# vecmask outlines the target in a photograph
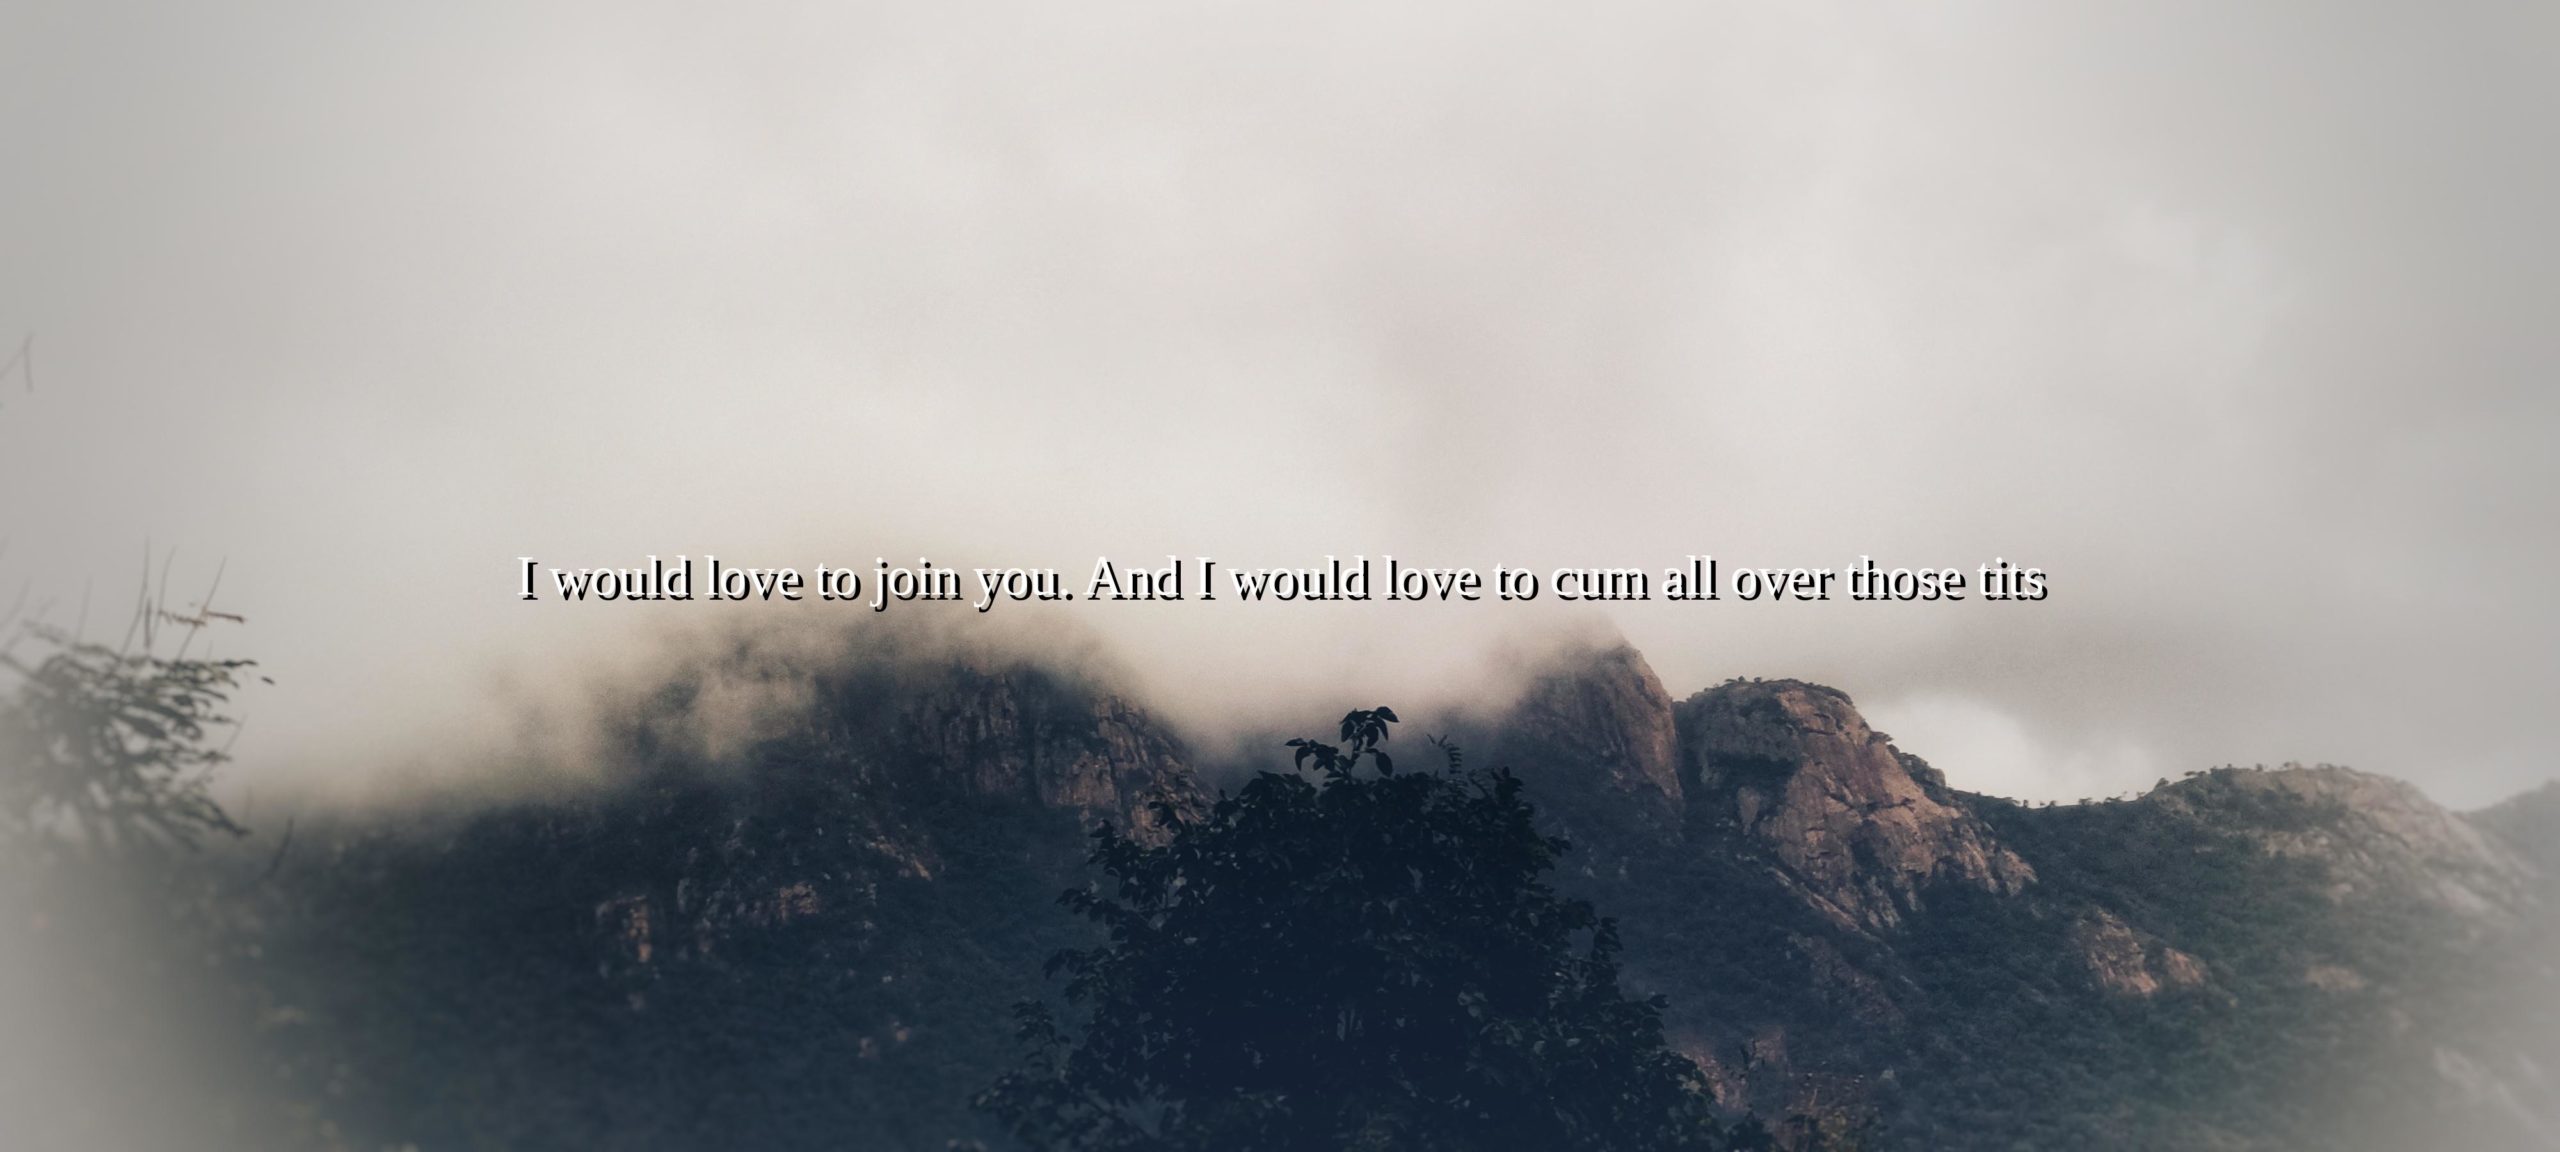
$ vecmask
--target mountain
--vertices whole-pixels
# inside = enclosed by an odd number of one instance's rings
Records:
[[[2447,812],[2404,783],[2333,767],[2197,772],[2133,800],[2036,807],[1968,793],[1867,725],[1845,693],[1798,681],[1734,681],[1675,700],[1633,648],[1604,643],[1556,656],[1498,713],[1452,722],[1475,756],[1516,767],[1552,828],[1575,843],[1560,881],[1622,924],[1629,983],[1668,998],[1667,1027],[1730,1106],[1903,1148],[2560,1148],[2558,790],[2467,816]],[[616,772],[604,783],[463,810],[354,817],[311,827],[256,900],[273,1060],[353,1146],[941,1149],[997,1139],[967,1100],[1013,1060],[1009,1005],[1044,994],[1042,960],[1089,937],[1054,901],[1085,881],[1085,832],[1101,820],[1146,830],[1159,803],[1196,809],[1237,766],[1199,764],[1170,729],[1099,678],[1035,659],[835,656],[777,663],[746,647],[635,702],[615,731]]]
[[[367,819],[310,829],[269,890],[266,979],[286,1008],[275,1044],[359,1148],[943,1148],[948,1139],[988,1134],[968,1099],[1013,1057],[1011,1004],[1042,993],[1041,964],[1055,950],[1087,939],[1054,905],[1058,892],[1081,883],[1086,830],[1099,819],[1146,828],[1153,801],[1193,806],[1205,796],[1174,737],[1128,701],[1066,674],[1027,664],[927,666],[854,660],[805,673],[787,716],[716,759],[695,738],[736,708],[738,669],[668,686],[621,735],[629,773],[607,786],[469,811]]]
[[[1885,1147],[2390,1148],[2552,1148],[2560,1137],[2560,977],[2548,957],[2557,885],[2546,858],[2560,806],[2550,789],[2470,819],[2443,810],[2406,783],[2329,766],[2199,772],[2133,800],[2038,808],[1949,789],[1942,774],[1869,728],[1843,692],[1794,681],[1733,681],[1674,703],[1683,824],[1616,867],[1579,876],[1580,891],[1625,922],[1631,975],[1671,998],[1674,1026],[1732,1104],[1771,1114],[1865,1116]],[[1581,784],[1567,811],[1627,793],[1613,760],[1548,762],[1536,777],[1549,793]],[[1542,681],[1627,682],[1632,651],[1620,647],[1569,656]],[[1658,734],[1662,701],[1585,689],[1627,704],[1590,724]],[[1530,708],[1513,722],[1540,729],[1550,713]],[[1591,748],[1627,742],[1584,735]]]

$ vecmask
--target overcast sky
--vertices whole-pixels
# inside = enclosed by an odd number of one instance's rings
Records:
[[[1825,680],[1964,788],[2068,799],[2227,761],[2332,760],[2414,779],[2447,803],[2478,805],[2557,775],[2548,728],[2560,691],[2560,224],[2560,10],[2540,5],[2171,4],[1878,6],[182,4],[6,0],[0,22],[0,356],[33,335],[36,371],[0,377],[0,570],[68,623],[91,586],[91,632],[118,632],[145,542],[177,549],[173,599],[227,565],[219,604],[251,618],[220,641],[277,677],[245,701],[244,773],[307,777],[424,770],[477,725],[701,607],[579,608],[514,601],[515,556],[575,567],[680,553],[803,567],[892,559],[1088,568],[1096,555],[1289,565],[1355,553],[1450,565],[1671,564],[1696,551],[1760,565],[2031,563],[2052,575],[2042,604],[1629,605],[1609,611],[1076,605],[1073,613],[1192,724],[1460,694],[1484,665],[1556,623],[1617,627],[1680,695],[1736,674]]]

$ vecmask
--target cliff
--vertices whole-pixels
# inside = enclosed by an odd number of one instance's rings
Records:
[[[1537,671],[1517,701],[1502,715],[1490,753],[1495,761],[1511,767],[1547,798],[1544,806],[1563,833],[1599,850],[1631,836],[1648,841],[1676,834],[1685,816],[1673,702],[1650,667],[1633,648],[1622,644],[1569,649]]]
[[[1678,710],[1685,762],[1690,772],[1692,817],[1711,827],[1730,828],[1778,861],[1787,880],[1828,917],[1844,926],[1887,930],[1921,905],[1925,890],[1942,882],[2005,895],[2018,893],[2035,878],[2032,867],[1996,842],[1982,821],[1954,802],[1937,776],[1868,727],[1844,692],[1795,681],[1738,681],[1692,696]]]

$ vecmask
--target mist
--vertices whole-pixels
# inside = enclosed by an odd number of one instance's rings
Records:
[[[1205,735],[1370,703],[1465,697],[1554,627],[1623,633],[1679,695],[1737,674],[1833,683],[1960,787],[2045,799],[2114,793],[2206,764],[2330,760],[2410,778],[2447,804],[2478,805],[2552,777],[2539,715],[2560,685],[2560,615],[2540,585],[2554,565],[2555,299],[2553,13],[2498,6],[1981,5],[1915,14],[1838,6],[982,8],[266,4],[239,11],[35,0],[0,11],[0,345],[32,337],[32,370],[0,377],[0,573],[63,624],[112,628],[146,545],[251,623],[217,639],[276,679],[244,698],[238,778],[273,788],[420,787],[510,766],[521,718],[647,661],[664,633],[710,626],[709,606],[521,603],[516,557],[576,568],[708,552],[744,564],[1055,566],[1077,587],[1095,559],[1301,566],[1352,554],[1445,566],[1671,566],[1694,552],[1765,566],[2032,564],[2055,590],[2035,604],[1058,604],[1050,614],[1114,654],[1143,698]],[[923,605],[956,634],[1013,630],[1042,615]],[[787,609],[827,629],[877,623],[814,602]]]

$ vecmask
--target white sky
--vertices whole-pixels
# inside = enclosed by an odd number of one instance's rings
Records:
[[[1356,552],[1445,565],[1672,564],[1690,552],[1778,565],[2030,563],[2053,574],[2042,605],[1639,605],[1606,612],[1680,695],[1735,674],[1832,682],[1961,786],[2039,798],[2104,794],[2222,761],[2332,760],[2409,777],[2452,804],[2483,803],[2558,774],[2543,725],[2560,688],[2559,524],[2560,20],[2548,6],[2271,4],[1789,6],[133,4],[12,0],[0,7],[0,345],[35,336],[36,388],[0,378],[0,572],[69,618],[90,581],[95,632],[131,589],[144,540],[177,548],[180,588],[228,558],[221,601],[253,622],[223,640],[277,676],[248,700],[242,771],[281,776],[427,770],[563,675],[629,659],[634,639],[701,606],[573,610],[511,599],[518,554],[576,567],[680,552],[779,565],[907,559],[1087,568],[1095,555],[1293,565]],[[1543,606],[1409,612],[1376,605],[1298,610],[1079,604],[1073,612],[1192,724],[1326,715],[1342,702],[1462,696],[1485,662],[1573,614]]]

